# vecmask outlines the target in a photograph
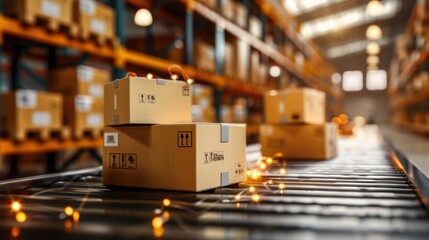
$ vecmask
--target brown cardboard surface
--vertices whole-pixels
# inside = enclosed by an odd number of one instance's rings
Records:
[[[270,124],[287,123],[323,124],[325,121],[325,93],[318,90],[307,88],[299,88],[297,89],[288,89],[280,91],[272,91],[266,92],[264,96],[265,116],[266,122]]]
[[[191,111],[191,87],[186,82],[160,79],[149,79],[141,77],[128,77],[105,84],[105,92],[104,100],[105,108],[105,125],[132,124],[154,124],[177,123],[188,123],[192,122]]]
[[[66,96],[64,100],[64,109],[68,109],[64,113],[64,124],[69,127],[72,131],[72,136],[78,138],[83,137],[85,133],[89,133],[94,137],[99,136],[104,126],[104,107],[103,100],[99,99],[86,95],[78,95],[74,96]]]
[[[73,5],[73,18],[74,22],[78,24],[80,29],[81,35],[85,38],[89,37],[89,35],[93,34],[104,37],[108,39],[113,39],[115,35],[115,14],[113,9],[108,6],[93,0],[88,0],[82,1],[78,0],[74,0]]]
[[[196,124],[171,124],[105,127],[104,132],[103,165],[103,184],[108,185],[191,191],[200,191],[240,182],[246,179],[246,133],[244,124],[222,124],[200,123]],[[223,172],[224,182],[220,181]]]
[[[273,156],[278,153],[281,153],[287,159],[327,159],[336,155],[337,150],[336,146],[338,130],[336,125],[332,123],[328,123],[320,125],[306,125],[302,124],[298,125],[260,125],[260,141],[262,149],[262,154],[265,156]]]
[[[68,0],[8,0],[4,1],[5,13],[11,15],[17,15],[18,19],[23,20],[30,23],[35,23],[36,19],[34,18],[42,18],[46,20],[53,20],[67,25],[72,23],[72,2]]]

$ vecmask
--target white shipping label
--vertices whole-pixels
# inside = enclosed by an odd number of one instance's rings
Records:
[[[99,19],[92,19],[91,23],[90,27],[91,25],[91,30],[96,33],[102,34],[105,33],[106,29],[106,27],[105,22]]]
[[[94,0],[80,0],[79,3],[80,12],[90,15],[94,15],[95,13],[96,4]]]
[[[103,93],[103,86],[100,84],[90,84],[89,87],[88,91],[90,96],[97,97],[101,97]]]
[[[261,126],[260,129],[260,134],[263,136],[271,136],[273,133],[273,128],[271,126],[263,125],[265,126]]]
[[[57,3],[50,0],[43,0],[41,4],[41,12],[45,15],[55,18],[60,18],[61,14],[61,6]]]
[[[285,106],[283,101],[279,101],[278,105],[278,109],[280,113],[284,113],[285,111]]]
[[[86,119],[87,125],[87,126],[92,127],[100,127],[102,125],[101,118],[102,120],[101,114],[97,113],[90,113],[92,114],[88,114]]]
[[[36,111],[32,113],[32,125],[35,126],[39,127],[44,126],[50,126],[51,124],[51,113],[46,111]]]
[[[92,81],[94,74],[94,69],[92,67],[84,66],[79,66],[77,70],[78,78],[79,81],[83,82],[87,82]]]
[[[107,147],[117,147],[118,145],[118,133],[116,132],[105,132],[104,135],[104,146]]]
[[[19,108],[35,108],[37,105],[37,92],[32,90],[20,90],[16,91],[16,107]]]
[[[87,112],[91,111],[92,107],[92,98],[89,96],[81,95],[77,95],[75,98],[75,107],[76,111],[81,112]]]

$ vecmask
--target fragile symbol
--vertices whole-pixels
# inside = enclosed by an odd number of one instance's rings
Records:
[[[130,169],[135,169],[137,168],[136,161],[137,163],[137,158],[136,154],[128,154],[127,157],[127,168]]]
[[[118,158],[117,155],[119,154],[114,153],[110,153],[110,160],[109,164],[110,168],[119,168],[119,165],[118,160],[120,160],[116,158]]]
[[[148,103],[155,104],[156,102],[156,96],[152,94],[139,94],[139,102],[144,103]]]
[[[110,153],[109,166],[111,168],[121,169],[125,169],[136,170],[137,168],[137,154],[133,153]]]
[[[179,131],[177,136],[178,146],[179,147],[192,147],[192,132],[190,131]]]
[[[125,168],[125,154],[121,154],[120,168]]]

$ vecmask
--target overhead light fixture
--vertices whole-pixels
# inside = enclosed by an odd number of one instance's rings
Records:
[[[137,11],[134,17],[134,21],[136,25],[144,27],[150,26],[153,22],[153,18],[151,12],[147,9],[142,8]]]
[[[367,4],[366,11],[369,16],[376,16],[380,15],[383,11],[383,6],[381,2],[377,0],[372,0]]]
[[[368,65],[375,65],[379,64],[379,57],[377,56],[368,56],[366,61]]]
[[[371,42],[367,45],[366,50],[367,54],[370,55],[378,55],[380,52],[380,46],[375,42]]]
[[[366,38],[369,40],[377,40],[381,39],[382,35],[382,31],[380,27],[378,25],[374,24],[371,24],[366,30]]]
[[[281,70],[278,66],[274,65],[275,66],[271,66],[269,70],[269,72],[270,76],[275,78],[280,76],[281,72]]]

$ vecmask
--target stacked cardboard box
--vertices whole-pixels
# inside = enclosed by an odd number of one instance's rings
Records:
[[[236,183],[244,180],[246,176],[246,145],[245,124],[192,123],[191,114],[191,88],[186,82],[160,79],[150,79],[138,77],[126,77],[105,85],[105,122],[108,126],[104,130],[103,167],[103,184],[108,185],[190,191],[200,191]]]
[[[303,88],[301,89],[289,89],[281,91],[271,91],[266,93],[264,97],[265,103],[265,119],[267,124],[260,126],[260,140],[262,147],[262,153],[266,156],[272,156],[276,154],[280,154],[287,159],[325,159],[330,158],[336,155],[336,147],[337,125],[330,123],[325,123],[325,93],[314,89]]]
[[[18,141],[26,140],[30,133],[36,133],[40,139],[45,140],[53,133],[57,133],[61,134],[61,137],[67,137],[68,133],[63,127],[61,120],[63,110],[62,105],[63,98],[60,94],[36,91],[32,90],[15,90],[17,91],[4,93],[2,95],[2,102],[0,121],[1,125],[0,129],[6,133],[11,138]]]
[[[198,84],[194,84],[192,87],[192,122],[216,122],[216,115],[213,102],[213,88],[209,86]]]
[[[48,89],[51,91],[61,93],[64,97],[63,107],[68,110],[64,112],[63,119],[64,125],[70,127],[72,132],[72,137],[79,138],[89,133],[92,137],[100,136],[104,125],[103,122],[103,88],[104,84],[111,79],[110,71],[82,65],[79,66],[56,69],[50,73],[49,78]]]

